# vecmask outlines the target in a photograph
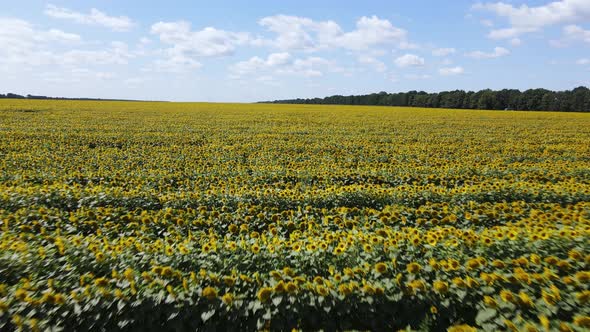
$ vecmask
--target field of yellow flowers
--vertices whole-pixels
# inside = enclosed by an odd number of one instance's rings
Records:
[[[193,330],[242,331],[251,330],[447,330],[582,331],[590,329],[590,114],[446,110],[332,106],[1,100],[0,105],[0,331],[84,330],[176,331]]]

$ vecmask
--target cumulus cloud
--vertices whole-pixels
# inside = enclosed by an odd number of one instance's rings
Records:
[[[401,48],[412,46],[407,40],[407,31],[394,26],[390,21],[373,16],[369,17],[363,16],[356,23],[356,29],[346,32],[334,21],[315,21],[309,18],[284,15],[276,15],[262,18],[259,24],[277,35],[275,39],[258,39],[257,44],[268,45],[285,50],[299,50],[314,51],[327,48],[340,48],[352,50],[365,50],[377,45],[392,45]]]
[[[246,33],[238,33],[221,30],[211,27],[207,27],[201,30],[195,31],[191,31],[191,23],[184,21],[178,21],[176,22],[159,22],[152,25],[151,29],[151,33],[158,36],[161,42],[172,46],[167,50],[175,55],[183,54],[188,57],[210,57],[230,55],[234,52],[237,45],[246,44],[249,40],[249,35]]]
[[[241,61],[235,64],[230,67],[230,71],[234,76],[238,77],[249,74],[264,71],[282,66],[290,63],[291,57],[289,53],[285,52],[281,53],[274,53],[269,55],[267,59],[263,59],[257,56],[252,57],[245,61]]]
[[[148,67],[146,71],[166,72],[173,73],[183,73],[200,68],[202,65],[200,62],[182,55],[171,55],[170,57],[163,59],[154,60],[152,68]]]
[[[263,75],[259,77],[281,75],[308,77],[316,77],[323,76],[324,71],[335,72],[344,72],[345,70],[338,66],[334,62],[321,57],[313,56],[293,59],[289,53],[285,52],[269,54],[266,59],[256,56],[244,61],[241,61],[229,67],[230,78],[235,79],[239,79],[248,75]]]
[[[404,76],[406,79],[415,80],[422,80],[431,78],[431,76],[427,74],[408,74]]]
[[[432,55],[435,56],[440,57],[447,56],[456,52],[456,49],[454,48],[437,48],[439,49],[435,49],[432,51]]]
[[[50,64],[57,58],[51,48],[60,45],[71,45],[76,44],[81,41],[80,35],[65,32],[57,29],[41,30],[36,28],[30,23],[21,19],[9,18],[0,18],[0,50],[0,63],[9,64],[20,64],[28,66],[32,66]]]
[[[381,61],[374,57],[366,55],[362,55],[357,58],[359,63],[373,67],[375,71],[379,72],[383,72],[387,70],[387,66]]]
[[[20,44],[25,44],[32,46],[37,43],[46,43],[50,42],[65,43],[81,42],[81,38],[78,34],[68,33],[57,29],[41,30],[37,29],[30,23],[24,20],[13,18],[0,18],[0,40],[3,46],[0,49],[10,48],[12,46]]]
[[[294,60],[291,65],[281,67],[276,70],[276,73],[280,74],[284,74],[297,76],[310,77],[316,77],[323,76],[323,70],[334,72],[339,71],[339,67],[333,62],[324,58],[315,56],[313,57],[308,57]]]
[[[18,65],[20,69],[42,66],[64,66],[69,67],[111,65],[123,65],[128,63],[130,59],[135,58],[136,54],[128,48],[127,44],[120,42],[112,42],[106,47],[96,50],[79,49],[74,47],[83,45],[81,37],[76,34],[66,32],[56,29],[39,29],[26,21],[13,18],[0,18],[0,52],[0,65],[7,65],[11,67]]]
[[[158,36],[160,42],[169,46],[169,47],[162,50],[163,58],[153,62],[153,69],[157,71],[178,72],[182,72],[186,70],[193,70],[201,67],[201,63],[199,59],[205,57],[216,57],[232,55],[238,45],[243,45],[250,42],[250,37],[248,33],[234,32],[222,30],[211,27],[206,27],[200,30],[192,31],[190,22],[182,21],[174,22],[160,22],[156,23],[151,26],[151,33]]]
[[[76,65],[80,64],[99,65],[105,65],[114,64],[123,65],[128,64],[129,59],[136,57],[128,48],[127,44],[120,42],[112,42],[109,48],[102,50],[70,50],[56,57],[55,62],[62,65]]]
[[[522,42],[520,38],[513,38],[510,40],[510,44],[513,46],[519,46],[523,43]]]
[[[479,21],[481,22],[480,23],[484,26],[488,27],[492,27],[494,24],[492,20],[487,19],[483,19]]]
[[[513,5],[502,2],[488,3],[479,3],[473,6],[474,9],[488,11],[493,13],[508,20],[511,27],[491,30],[487,37],[494,39],[511,39],[523,34],[538,31],[545,27],[555,25],[579,22],[584,22],[590,20],[590,1],[586,0],[562,0],[551,2],[545,5],[530,7],[524,4],[518,7]]]
[[[106,27],[114,31],[127,31],[134,27],[135,23],[127,16],[110,16],[98,9],[92,8],[88,14],[74,11],[67,8],[60,7],[50,4],[45,7],[45,14],[50,17],[58,19],[70,20],[81,24],[101,26]]]
[[[563,32],[566,38],[572,40],[579,40],[588,43],[590,43],[590,30],[586,30],[576,25],[569,25],[565,27],[564,26]]]
[[[443,76],[447,76],[463,74],[464,73],[464,69],[462,67],[458,66],[454,67],[444,67],[439,69],[439,74]]]
[[[464,54],[468,57],[474,58],[477,59],[487,59],[496,58],[508,55],[510,54],[510,51],[502,47],[495,47],[493,52],[475,51]]]
[[[423,66],[425,62],[424,59],[416,55],[412,54],[406,54],[404,55],[399,57],[394,60],[394,62],[397,66],[402,68],[409,67]]]
[[[86,68],[73,68],[66,73],[60,72],[41,72],[34,74],[37,78],[43,81],[54,84],[68,84],[79,83],[90,80],[106,81],[115,79],[117,76],[115,73],[111,72],[94,71]]]

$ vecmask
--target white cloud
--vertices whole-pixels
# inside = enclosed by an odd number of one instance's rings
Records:
[[[323,76],[323,71],[346,73],[346,70],[338,66],[332,61],[319,57],[309,57],[296,59],[292,59],[289,53],[283,52],[281,53],[275,53],[271,54],[265,59],[255,56],[245,61],[241,61],[229,67],[230,78],[235,79],[240,79],[247,75],[262,75],[258,77],[279,75],[283,75],[309,77],[316,77]]]
[[[79,35],[65,32],[56,29],[42,30],[36,28],[28,22],[23,20],[12,18],[0,18],[0,52],[0,64],[18,64],[27,67],[51,64],[55,61],[56,56],[51,49],[61,45],[71,45],[79,43],[81,39]]]
[[[576,61],[576,64],[581,65],[586,65],[590,64],[590,59],[588,58],[581,58]]]
[[[267,61],[266,61],[268,65],[273,66],[284,65],[289,63],[290,61],[291,56],[290,54],[286,52],[281,52],[283,53],[274,53],[269,55]]]
[[[302,59],[296,59],[292,65],[281,68],[276,71],[277,73],[284,74],[307,77],[314,77],[323,76],[323,73],[320,68],[328,70],[333,72],[341,70],[333,62],[323,58],[319,57],[309,57]]]
[[[447,58],[445,60],[444,58],[441,62],[441,64],[447,66],[452,64],[454,62],[451,59]]]
[[[515,38],[520,35],[524,33],[533,32],[537,30],[534,30],[536,29],[520,27],[522,28],[507,28],[492,30],[487,36],[491,39],[506,39]]]
[[[45,14],[53,18],[60,19],[70,20],[81,24],[103,26],[115,31],[127,31],[134,27],[135,23],[127,16],[121,16],[117,17],[108,15],[94,8],[91,9],[89,14],[80,13],[69,9],[55,6],[55,5],[50,4],[46,6]]]
[[[335,21],[314,21],[308,18],[284,15],[276,15],[262,18],[259,22],[260,25],[277,34],[276,38],[271,40],[265,39],[260,39],[255,42],[261,45],[269,45],[285,50],[299,50],[314,51],[327,48],[340,48],[352,50],[366,50],[374,46],[383,45],[392,45],[401,48],[414,47],[406,39],[407,32],[392,25],[390,21],[373,16],[369,17],[363,16],[356,23],[356,29],[346,33]]]
[[[498,29],[490,31],[488,37],[495,39],[505,39],[514,38],[522,34],[538,31],[547,26],[578,22],[584,22],[590,20],[590,1],[586,0],[562,0],[551,2],[545,5],[530,7],[525,4],[518,7],[503,2],[489,3],[479,3],[473,6],[474,9],[484,10],[492,12],[498,16],[506,18],[510,24],[509,28]]]
[[[22,70],[30,70],[34,67],[45,66],[63,66],[70,67],[109,65],[121,65],[128,64],[129,60],[136,57],[135,52],[131,51],[125,43],[113,42],[103,49],[95,50],[78,49],[72,46],[83,45],[81,37],[77,34],[69,33],[56,29],[43,30],[35,27],[27,21],[11,18],[0,18],[0,52],[0,65],[5,65]]]
[[[133,77],[123,80],[123,84],[129,87],[130,88],[136,88],[140,87],[148,81],[149,81],[149,79],[145,77]]]
[[[381,61],[377,59],[374,57],[365,55],[361,55],[357,59],[359,63],[371,66],[372,67],[378,72],[383,72],[387,70],[387,66]]]
[[[317,23],[310,19],[301,17],[282,15],[278,15],[263,18],[257,23],[278,35],[275,40],[265,42],[274,46],[280,49],[288,50],[305,49],[312,49],[316,48],[316,43],[312,35],[316,32],[319,34],[332,34],[340,32],[340,28],[334,21],[329,21],[321,23]],[[337,30],[331,32],[329,30]]]
[[[237,46],[247,44],[250,40],[250,36],[246,33],[232,32],[209,27],[196,31],[192,31],[190,22],[178,21],[176,22],[159,22],[152,25],[151,29],[151,33],[157,36],[162,43],[170,46],[162,51],[164,58],[154,61],[153,65],[153,69],[157,71],[174,72],[181,73],[189,70],[193,70],[201,67],[202,65],[199,59],[205,57],[216,57],[232,55],[234,53]]]
[[[415,80],[420,80],[427,79],[431,78],[431,76],[427,74],[408,74],[404,76],[406,79]]]
[[[563,32],[567,39],[574,40],[579,40],[588,43],[590,43],[590,30],[586,30],[576,25],[569,25],[565,27],[564,26]]]
[[[495,47],[493,52],[489,52],[489,53],[481,51],[475,51],[464,54],[468,57],[471,57],[477,59],[487,59],[496,58],[508,55],[510,54],[510,51],[502,47]]]
[[[480,23],[485,26],[488,27],[492,27],[494,24],[492,20],[487,19],[483,19],[479,21],[481,22]]]
[[[176,22],[159,22],[152,25],[151,29],[151,33],[157,35],[162,43],[173,46],[167,50],[172,54],[177,55],[182,54],[188,57],[210,57],[230,55],[234,52],[237,45],[246,44],[249,40],[249,35],[245,33],[238,33],[215,29],[211,26],[198,31],[191,31],[191,23],[183,21]]]
[[[440,68],[439,70],[439,74],[443,76],[447,76],[463,74],[464,73],[464,69],[462,67],[458,66],[454,67],[448,67]]]
[[[127,44],[120,42],[112,42],[111,47],[105,50],[70,50],[56,57],[55,63],[63,65],[76,65],[80,64],[97,65],[107,65],[114,64],[123,65],[128,64],[129,59],[136,57],[128,48]]]
[[[510,40],[510,44],[513,46],[519,46],[523,43],[522,42],[520,38],[514,38]]]
[[[273,76],[269,75],[263,75],[265,76],[260,76],[255,79],[255,81],[266,85],[275,86],[279,86],[280,84]]]
[[[73,43],[81,41],[81,37],[77,34],[69,33],[56,29],[44,30],[38,30],[33,25],[26,21],[14,18],[0,18],[0,39],[3,49],[15,47],[19,47],[25,44],[32,47],[41,43],[45,44],[50,42],[65,43]]]
[[[562,38],[555,40],[550,40],[549,45],[556,48],[563,48],[581,41],[581,42],[590,43],[590,30],[586,30],[581,27],[577,25],[568,25],[563,27],[562,32]]]
[[[387,20],[380,19],[376,16],[370,17],[362,17],[358,20],[356,25],[357,29],[343,34],[334,38],[333,44],[337,46],[356,50],[365,49],[375,45],[394,43],[398,43],[401,47],[407,47],[408,45],[406,41],[406,31],[402,29],[395,27]]]
[[[456,52],[456,49],[454,48],[437,48],[439,49],[435,49],[432,51],[432,55],[440,57],[447,56]]]
[[[284,52],[282,53],[274,53],[269,55],[266,60],[261,58],[257,56],[252,57],[248,60],[239,62],[229,67],[229,69],[232,74],[239,77],[241,76],[268,70],[282,66],[290,63],[291,57],[289,53]]]
[[[412,54],[406,54],[404,55],[399,57],[394,60],[394,62],[398,67],[402,67],[423,66],[425,62],[424,59],[416,55]]]
[[[198,61],[184,56],[179,54],[180,55],[172,55],[165,59],[159,59],[154,61],[152,67],[147,69],[146,71],[166,72],[173,73],[186,73],[199,68],[203,65]]]
[[[73,68],[65,72],[41,72],[34,75],[41,80],[47,82],[57,84],[69,84],[78,83],[90,80],[97,81],[106,81],[115,79],[117,76],[115,73],[111,72],[96,71],[85,68]]]
[[[48,41],[67,42],[77,42],[81,41],[81,37],[79,35],[71,33],[67,33],[57,29],[51,29],[46,33],[45,37]]]
[[[386,75],[386,79],[387,79],[392,82],[395,83],[399,82],[399,76],[398,78],[397,74],[393,73],[388,73],[390,74]]]

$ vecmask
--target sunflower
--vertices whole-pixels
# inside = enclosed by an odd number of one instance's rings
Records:
[[[218,293],[216,289],[212,287],[208,286],[209,287],[205,287],[202,292],[202,296],[207,298],[208,300],[212,300],[216,298],[218,295]]]
[[[297,284],[291,281],[286,284],[285,288],[288,293],[292,294],[296,292],[297,292],[298,288]]]
[[[328,288],[323,285],[317,285],[315,291],[320,295],[325,297],[326,296],[330,293],[329,292]]]
[[[491,238],[483,236],[481,240],[484,244],[489,246],[489,245],[493,244],[493,240]]]
[[[343,295],[348,295],[352,293],[352,289],[346,284],[340,284],[338,287],[338,291]]]
[[[435,291],[441,294],[444,294],[448,292],[449,288],[448,283],[443,281],[437,280],[433,282],[433,287]]]
[[[546,304],[547,303],[549,305],[554,305],[557,303],[557,299],[555,295],[547,292],[543,290],[542,293],[542,297]]]
[[[550,329],[550,322],[546,315],[539,315],[538,318],[541,325],[546,330],[544,331],[549,331]]]
[[[420,272],[422,268],[420,264],[413,262],[409,264],[408,264],[406,268],[408,272],[408,273],[415,274],[419,273]]]
[[[448,328],[447,331],[450,332],[477,332],[477,329],[473,327],[466,324],[461,324],[463,325],[454,325]]]
[[[99,278],[94,281],[94,284],[99,287],[106,287],[109,283],[109,282],[106,278],[102,277],[103,278]]]
[[[576,293],[576,295],[575,296],[577,301],[581,304],[585,304],[589,302],[590,298],[590,290],[584,290],[584,291]]]
[[[269,300],[272,293],[272,289],[268,287],[263,287],[258,291],[257,296],[260,302],[266,302]]]
[[[270,272],[269,273],[269,274],[273,279],[277,281],[282,280],[282,276],[280,272],[275,270],[274,270]]]
[[[418,291],[422,291],[426,289],[426,285],[422,280],[418,279],[410,282],[407,286],[414,292]]]
[[[456,286],[460,288],[464,288],[468,286],[467,285],[463,279],[459,277],[454,277],[452,281]]]
[[[275,285],[273,289],[275,293],[281,293],[285,291],[286,290],[286,286],[283,280],[281,280]]]
[[[251,246],[251,250],[254,254],[258,254],[260,251],[260,246],[258,244],[254,244]]]
[[[584,258],[583,257],[582,253],[577,250],[573,249],[568,252],[568,257],[573,260],[576,261],[580,261]]]
[[[523,291],[520,291],[518,297],[518,302],[523,306],[527,307],[531,307],[533,306],[533,302],[529,296],[528,294]]]
[[[387,270],[387,265],[385,263],[381,262],[375,265],[375,269],[377,272],[382,274],[386,272]]]
[[[510,320],[504,319],[503,318],[503,322],[507,329],[511,330],[509,331],[517,332],[519,331],[518,327],[512,322]]]
[[[578,315],[574,317],[573,323],[578,326],[584,328],[590,328],[590,316],[584,316]]]
[[[478,259],[474,258],[473,259],[469,259],[466,264],[467,269],[469,270],[476,269],[480,266],[480,261]]]
[[[496,308],[497,307],[497,303],[495,299],[492,297],[485,295],[483,299],[484,304],[488,307],[492,308]]]
[[[575,274],[575,278],[579,281],[577,282],[583,283],[581,284],[588,283],[590,280],[590,271],[580,271]]]
[[[505,290],[501,290],[500,295],[501,299],[505,302],[515,303],[516,299],[513,293],[509,290],[503,289]]]

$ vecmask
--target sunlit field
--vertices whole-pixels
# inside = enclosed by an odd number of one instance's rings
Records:
[[[146,331],[187,330],[399,330],[546,330],[583,331],[590,327],[590,114],[343,106],[0,100],[0,330],[123,330]]]

